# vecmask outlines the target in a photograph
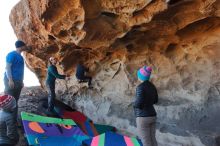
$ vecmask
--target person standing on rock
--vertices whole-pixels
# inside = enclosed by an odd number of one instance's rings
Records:
[[[16,111],[16,99],[13,97],[9,95],[3,95],[1,96],[0,97],[0,146],[15,146],[17,143],[19,139],[19,136],[17,130],[15,117]]]
[[[24,51],[30,51],[31,48],[26,46],[26,45],[23,41],[19,40],[18,39],[15,43],[16,50],[11,52],[7,54],[6,59],[6,70],[4,76],[4,83],[5,87],[4,92],[5,94],[13,96],[16,100],[17,102],[15,103],[18,103],[21,91],[24,85],[23,83],[24,73],[24,60],[21,54]],[[17,107],[19,106],[16,106],[16,114],[17,112]],[[17,113],[15,117],[17,120]]]
[[[92,77],[84,75],[86,74],[84,73],[89,72],[89,68],[87,68],[82,64],[84,63],[80,62],[77,64],[76,71],[76,77],[79,81],[80,82],[88,82],[88,87],[91,88],[93,87],[91,85]]]
[[[48,113],[53,115],[55,111],[54,110],[54,103],[56,95],[55,92],[55,81],[57,78],[60,79],[64,79],[68,76],[64,75],[60,75],[57,70],[56,63],[57,65],[57,59],[53,57],[51,57],[50,56],[49,61],[47,72],[46,86],[48,91],[48,111],[47,111]]]
[[[136,91],[136,95],[135,100],[133,104],[136,120],[138,135],[141,140],[143,144],[143,146],[157,146],[157,143],[155,135],[156,133],[156,112],[153,105],[157,103],[158,101],[158,95],[157,90],[153,83],[149,81],[152,70],[152,68],[147,66],[144,66],[138,70],[137,75],[138,78],[141,83],[137,86]]]
[[[4,76],[4,82],[5,88],[4,93],[12,96],[18,101],[21,91],[24,85],[23,83],[24,73],[24,60],[21,54],[24,51],[28,51],[30,48],[26,46],[26,45],[23,41],[19,40],[15,42],[15,44],[16,50],[9,53],[8,54],[6,57],[6,70]]]

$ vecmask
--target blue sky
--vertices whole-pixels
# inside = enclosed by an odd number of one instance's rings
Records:
[[[14,43],[17,39],[11,26],[9,20],[9,16],[10,12],[14,5],[20,1],[18,0],[2,0],[0,6],[0,16],[1,20],[0,25],[0,91],[1,93],[4,89],[3,79],[5,68],[5,58],[8,52],[15,50]],[[26,67],[25,68],[24,85],[27,86],[32,86],[39,85],[39,83],[35,75]]]

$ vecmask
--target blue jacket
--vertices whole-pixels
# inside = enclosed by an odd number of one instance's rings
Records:
[[[14,114],[16,113],[5,112],[7,111],[0,110],[0,144],[11,144],[13,145],[17,143],[19,139],[19,136],[17,132],[17,128],[16,123],[15,116]]]
[[[151,117],[156,116],[156,112],[153,105],[154,104],[158,102],[158,96],[156,88],[150,81],[144,81],[139,85],[137,86],[136,91],[136,95],[135,100],[133,104],[135,115],[137,117]]]
[[[18,81],[23,81],[24,73],[24,61],[22,55],[15,51],[13,51],[9,53],[8,54],[6,57],[6,63],[10,63],[11,65],[11,71],[13,80]],[[6,78],[6,74],[5,72],[5,76]]]

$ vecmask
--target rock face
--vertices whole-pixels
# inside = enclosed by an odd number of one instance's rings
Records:
[[[26,63],[31,70],[36,74],[43,85],[46,75],[46,69],[47,61],[50,56],[56,56],[60,62],[58,66],[59,72],[72,75],[71,79],[67,81],[58,81],[57,86],[57,93],[60,98],[70,105],[75,105],[79,109],[92,117],[94,121],[111,124],[118,128],[136,136],[135,123],[131,101],[135,93],[135,88],[137,84],[136,71],[143,65],[149,65],[153,67],[152,80],[158,89],[159,93],[159,103],[155,106],[158,113],[157,138],[160,146],[215,146],[219,145],[220,129],[220,116],[219,112],[220,104],[220,0],[214,0],[138,0],[134,1],[130,0],[42,0],[35,1],[31,0],[21,0],[13,9],[10,16],[11,23],[18,38],[23,40],[33,47],[32,52],[24,54]],[[93,80],[94,90],[88,90],[80,87],[76,81],[74,74],[76,65],[78,61],[83,61],[89,66]]]

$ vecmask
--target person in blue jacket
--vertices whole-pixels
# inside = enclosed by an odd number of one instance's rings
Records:
[[[24,51],[29,51],[30,49],[30,48],[26,46],[26,45],[23,41],[19,40],[15,42],[15,44],[16,50],[11,52],[7,54],[6,59],[6,70],[4,76],[4,84],[5,86],[4,93],[12,96],[18,101],[21,91],[24,85],[23,83],[24,73],[24,60],[21,54]]]
[[[18,102],[20,95],[22,89],[24,85],[23,83],[24,75],[24,60],[22,55],[20,54],[25,51],[27,52],[31,51],[31,48],[27,46],[26,45],[23,41],[19,40],[18,39],[15,43],[16,50],[9,52],[6,57],[6,66],[4,76],[4,85],[5,87],[4,92],[5,94],[13,96]],[[16,114],[15,118],[17,119],[17,114]],[[16,108],[18,107],[17,105]],[[17,112],[17,108],[16,111]]]
[[[48,112],[50,113],[54,113],[54,103],[56,95],[55,92],[55,82],[57,78],[60,79],[64,79],[68,76],[64,75],[60,75],[57,70],[56,63],[57,65],[57,59],[53,57],[50,57],[49,60],[47,72],[46,85],[48,92]]]
[[[135,100],[133,104],[135,114],[136,118],[137,129],[138,135],[141,140],[143,144],[143,146],[157,146],[157,143],[155,135],[156,131],[156,115],[157,115],[153,105],[157,103],[158,101],[158,95],[157,90],[153,83],[149,81],[152,69],[151,67],[145,66],[141,68],[140,68],[137,73],[138,78],[141,83],[137,86],[136,91],[136,95]]]
[[[9,95],[1,95],[0,98],[0,146],[15,146],[17,143],[19,139],[19,136],[17,130],[16,122],[15,117],[17,112],[16,111],[16,99],[13,97]]]

